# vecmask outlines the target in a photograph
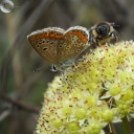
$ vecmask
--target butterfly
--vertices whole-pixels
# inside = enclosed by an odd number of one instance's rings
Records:
[[[73,27],[68,28],[70,29],[65,30],[61,28],[57,27],[50,27],[35,31],[28,35],[27,38],[29,42],[36,51],[50,64],[51,64],[51,70],[54,71],[58,71],[56,70],[63,71],[74,63],[74,59],[83,51],[88,47],[90,46],[88,42],[89,38],[89,32],[85,27],[79,26],[75,26]]]

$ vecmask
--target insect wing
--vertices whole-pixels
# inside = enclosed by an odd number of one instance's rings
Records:
[[[54,27],[48,27],[50,28],[45,28],[41,30],[36,30],[38,31],[33,32],[29,35],[27,37],[29,42],[33,47],[45,60],[51,64],[52,64],[56,65],[58,62],[57,48],[60,43],[63,42],[64,30],[60,28]]]
[[[83,27],[79,26],[75,26],[70,28],[65,32],[64,37],[64,42],[62,44],[58,45],[58,55],[60,62],[64,62],[64,61],[73,59],[78,55],[86,48],[89,46],[88,41],[89,37],[89,33],[87,29]]]

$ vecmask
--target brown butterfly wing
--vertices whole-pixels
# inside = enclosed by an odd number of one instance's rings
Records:
[[[83,27],[79,26],[75,26],[70,28],[65,32],[64,37],[64,42],[60,47],[58,44],[58,53],[59,61],[63,62],[68,60],[72,60],[80,54],[83,50],[89,46],[88,42],[89,38],[89,34],[87,29]]]
[[[27,37],[29,42],[33,47],[45,60],[51,64],[55,65],[59,63],[58,62],[57,47],[63,42],[64,31],[63,29],[55,27],[48,27],[50,28],[45,28],[41,30],[36,30],[38,31],[33,32],[29,35]]]

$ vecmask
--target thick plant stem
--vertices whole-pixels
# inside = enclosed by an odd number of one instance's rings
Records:
[[[129,123],[128,124],[128,120],[126,116],[123,118],[122,117],[123,126],[124,124],[124,129],[126,134],[132,134]]]

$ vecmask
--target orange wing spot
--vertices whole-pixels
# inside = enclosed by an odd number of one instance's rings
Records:
[[[83,37],[83,34],[79,32],[77,32],[77,35],[81,37],[82,35]]]
[[[40,36],[41,39],[45,37],[44,33],[43,35],[42,33]]]
[[[30,43],[31,42],[33,42],[37,39],[33,37],[31,38],[29,38]]]
[[[76,34],[77,32],[76,31],[72,31],[72,34]]]
[[[86,39],[82,39],[83,44],[84,43],[87,43],[88,40]]]
[[[74,33],[79,36],[81,35],[81,33],[77,31]]]
[[[85,38],[84,37],[82,33],[78,31],[74,31],[74,35],[75,34],[81,38]]]
[[[50,38],[54,38],[55,34],[54,33],[50,33],[49,36]]]
[[[88,41],[82,33],[78,32],[77,33],[77,34],[82,42],[85,43]]]
[[[40,35],[35,35],[35,38],[38,39],[40,38]]]
[[[72,35],[73,34],[80,36],[83,35],[78,31],[72,31]]]
[[[57,34],[58,35],[55,35],[56,40],[57,39],[59,39],[63,38],[62,35]]]
[[[69,35],[69,33],[66,33],[65,36],[68,37]]]
[[[45,33],[44,36],[46,38],[50,35],[47,33]]]

